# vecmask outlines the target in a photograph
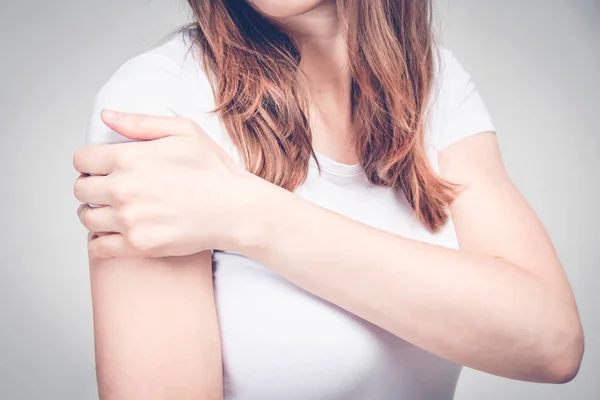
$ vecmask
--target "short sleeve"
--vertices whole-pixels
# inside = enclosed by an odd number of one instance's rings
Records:
[[[112,144],[137,141],[123,136],[112,130],[102,120],[100,116],[101,109],[110,109],[118,111],[164,116],[176,116],[185,111],[186,93],[181,82],[181,70],[174,61],[160,54],[144,53],[130,59],[119,67],[99,90],[95,97],[85,136],[85,145]],[[88,204],[92,207],[98,207],[94,204]]]
[[[435,148],[440,151],[451,144],[469,136],[479,133],[488,131],[495,132],[495,128],[491,117],[481,96],[477,90],[471,76],[462,66],[450,50],[441,49],[439,77],[441,77],[438,110],[437,114],[443,121],[437,124],[433,139]]]
[[[122,65],[99,90],[95,97],[84,141],[89,145],[118,143],[134,141],[113,131],[104,124],[100,117],[101,109],[112,109],[118,111],[165,116],[179,115],[179,105],[185,97],[180,79],[180,74],[176,64],[170,59],[159,54],[144,53],[131,58]]]

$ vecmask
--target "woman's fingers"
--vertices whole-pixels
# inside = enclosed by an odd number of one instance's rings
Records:
[[[188,118],[172,116],[162,116],[133,113],[118,112],[114,110],[103,109],[101,117],[107,126],[123,136],[133,139],[140,140],[153,140],[170,136],[191,136],[199,133],[204,132],[200,126],[192,120]]]
[[[91,207],[87,204],[84,203],[79,206],[77,213],[82,224],[86,228],[91,232],[123,232],[123,227],[119,222],[115,209],[109,206],[97,207]]]
[[[108,187],[109,176],[88,176],[82,173],[77,179],[74,186],[74,195],[80,202],[99,205],[110,205],[114,203]]]
[[[111,173],[115,162],[116,153],[120,148],[110,144],[101,144],[99,145],[90,145],[79,148],[74,154],[73,159],[73,167],[79,172],[83,174],[88,174],[105,175]]]
[[[132,249],[127,243],[123,235],[116,233],[112,233],[110,234],[105,234],[97,237],[94,235],[91,236],[92,239],[88,241],[88,252],[91,257],[96,258],[108,259],[109,258],[146,258]]]

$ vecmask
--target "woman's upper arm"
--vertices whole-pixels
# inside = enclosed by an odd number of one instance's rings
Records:
[[[440,129],[435,142],[438,153],[438,163],[441,176],[449,181],[463,185],[462,190],[450,207],[450,212],[461,250],[472,251],[503,259],[521,267],[554,285],[570,302],[574,302],[570,287],[548,234],[533,210],[511,180],[504,167],[494,127],[485,105],[469,75],[451,53],[446,52],[445,88],[446,122],[444,129]]]
[[[153,259],[89,259],[92,295],[97,374],[100,398],[104,400],[123,399],[222,399],[222,365],[220,339],[213,289],[211,251],[188,256]],[[169,60],[153,55],[144,54],[127,61],[97,93],[86,137],[86,144],[105,144],[129,141],[108,128],[100,119],[100,111],[104,108],[158,115],[178,115],[176,101],[182,93],[175,64]]]
[[[450,181],[463,185],[462,191],[451,205],[450,210],[458,241],[461,249],[480,253],[503,259],[525,269],[552,284],[562,292],[569,301],[573,301],[570,287],[550,239],[544,227],[532,208],[508,176],[502,161],[496,136],[493,132],[483,132],[453,144],[441,152],[438,158],[442,177]]]
[[[97,375],[100,397],[107,400],[120,399],[162,400],[167,399],[221,399],[223,394],[221,349],[212,281],[212,259],[210,250],[189,256],[151,259],[89,259],[92,295]]]

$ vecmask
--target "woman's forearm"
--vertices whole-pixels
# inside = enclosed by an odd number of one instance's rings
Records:
[[[90,267],[93,307],[97,377],[100,400],[128,400],[205,399],[216,400],[222,398],[222,369],[220,341],[212,285],[211,255],[209,251],[188,256],[150,259],[136,258],[90,259]]]
[[[558,382],[569,380],[578,364],[572,357],[579,342],[578,331],[571,329],[579,323],[573,303],[525,269],[497,258],[447,248],[398,236],[378,230],[312,204],[282,189],[265,185],[252,213],[252,222],[235,250],[271,268],[306,290],[335,304],[432,353],[476,369],[511,378],[536,381]]]

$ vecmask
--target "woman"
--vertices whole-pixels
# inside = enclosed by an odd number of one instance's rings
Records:
[[[539,382],[567,382],[577,374],[583,351],[583,334],[573,294],[546,231],[504,170],[491,119],[470,77],[450,51],[433,42],[428,0],[313,0],[275,1],[189,0],[197,22],[160,45],[127,61],[98,92],[86,146],[75,153],[74,166],[82,174],[75,184],[75,195],[83,204],[78,214],[90,233],[89,247],[99,388],[101,399],[452,399],[461,365],[509,378]]]

